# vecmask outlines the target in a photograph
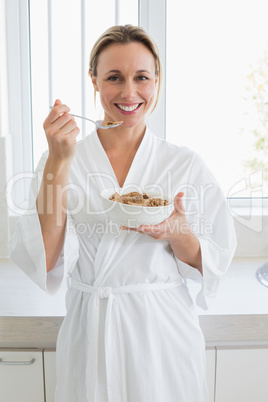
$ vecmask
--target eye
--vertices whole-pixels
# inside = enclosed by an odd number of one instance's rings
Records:
[[[137,80],[142,81],[148,80],[148,77],[141,75],[137,77]]]
[[[119,77],[117,76],[112,76],[108,77],[108,80],[111,81],[118,81],[119,79]]]

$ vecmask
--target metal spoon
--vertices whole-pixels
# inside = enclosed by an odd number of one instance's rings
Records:
[[[114,128],[120,126],[123,122],[124,121],[112,122],[107,122],[107,124],[103,125],[101,120],[94,121],[88,118],[83,117],[78,115],[76,115],[72,113],[70,113],[72,116],[84,119],[89,121],[95,124],[96,125],[96,129],[107,129]],[[50,109],[52,109],[54,108],[50,106]]]

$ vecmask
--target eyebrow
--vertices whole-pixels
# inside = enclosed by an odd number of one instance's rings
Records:
[[[116,69],[114,69],[109,71],[105,74],[107,75],[111,73],[121,73],[121,71]],[[137,70],[136,73],[140,74],[141,73],[145,73],[143,72],[150,74],[151,74],[148,70],[142,69],[141,70]]]

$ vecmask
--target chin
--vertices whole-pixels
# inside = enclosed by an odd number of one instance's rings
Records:
[[[121,121],[122,120],[124,121],[122,125],[122,127],[127,128],[134,128],[140,125],[145,125],[145,117],[141,118],[143,119],[136,120],[138,119],[130,121],[127,119],[124,120],[122,117]]]
[[[123,122],[122,127],[124,127],[125,129],[129,129],[138,127],[141,123],[140,122],[135,124],[129,124],[131,123],[128,124],[124,124]]]

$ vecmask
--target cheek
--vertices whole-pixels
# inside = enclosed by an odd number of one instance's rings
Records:
[[[148,101],[153,100],[155,94],[156,88],[154,84],[149,84],[151,85],[146,86],[143,91],[143,95],[146,100]]]
[[[102,104],[106,104],[110,102],[113,98],[114,96],[114,92],[113,88],[109,87],[102,87],[100,91],[100,96],[101,102]]]

